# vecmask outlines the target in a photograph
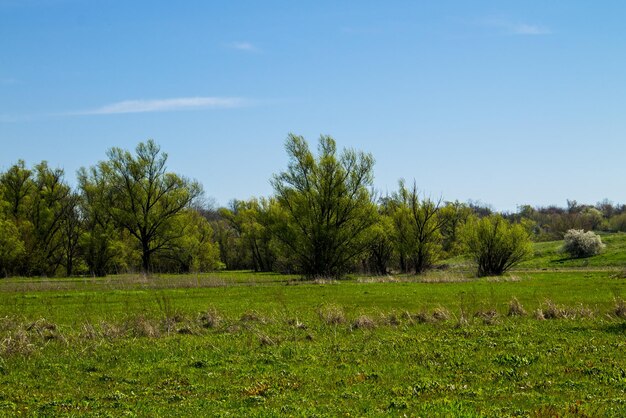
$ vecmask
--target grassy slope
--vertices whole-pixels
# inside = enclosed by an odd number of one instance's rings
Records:
[[[578,259],[571,259],[560,251],[563,241],[558,241],[544,242],[534,244],[535,252],[534,256],[529,260],[519,265],[518,268],[556,268],[579,267],[626,267],[626,233],[617,233],[613,234],[602,234],[602,239],[606,247],[602,253],[593,257]]]

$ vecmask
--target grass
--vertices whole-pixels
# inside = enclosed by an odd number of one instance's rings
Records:
[[[563,241],[555,241],[536,243],[534,244],[535,254],[531,259],[520,264],[518,268],[529,268],[533,269],[540,268],[579,268],[583,267],[596,268],[605,268],[609,267],[624,268],[626,265],[626,233],[610,233],[601,234],[602,240],[606,247],[604,251],[600,254],[592,257],[575,259],[569,257],[560,251]]]
[[[233,271],[199,275],[165,275],[154,277],[127,275],[99,278],[45,279],[14,278],[0,281],[0,416],[512,416],[553,417],[626,416],[626,359],[624,355],[626,280],[616,272],[625,235],[605,236],[606,252],[582,266],[576,261],[555,262],[557,243],[537,244],[537,258],[502,278],[474,278],[460,271],[437,271],[424,276],[356,277],[342,281],[302,282],[296,277]]]

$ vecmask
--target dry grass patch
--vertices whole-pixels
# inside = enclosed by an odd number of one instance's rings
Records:
[[[343,308],[337,305],[326,305],[318,308],[318,315],[321,321],[328,325],[337,325],[342,324],[346,322],[346,316]]]
[[[198,317],[198,321],[203,328],[216,328],[222,323],[223,319],[219,312],[214,307],[210,307],[207,311],[201,313]]]
[[[512,316],[526,316],[527,314],[526,310],[524,308],[517,298],[513,298],[509,303],[508,307],[508,311],[507,315],[511,317]]]
[[[257,322],[262,324],[266,324],[268,321],[266,318],[261,315],[256,311],[252,310],[248,310],[241,315],[240,320],[242,322]]]
[[[594,311],[591,309],[586,307],[581,304],[575,307],[569,307],[556,304],[550,300],[546,300],[542,307],[538,308],[535,314],[535,318],[540,320],[543,319],[571,319],[590,318],[594,317]]]
[[[152,320],[142,315],[140,315],[128,321],[125,325],[132,335],[139,337],[156,338],[161,335],[161,331],[157,321]]]
[[[483,324],[488,325],[493,325],[497,323],[498,321],[499,316],[496,310],[494,309],[490,309],[492,310],[481,311],[477,311],[474,315],[474,317],[482,320]]]
[[[34,351],[35,347],[27,331],[21,328],[13,332],[0,341],[0,354],[5,355],[28,355]]]
[[[361,283],[397,283],[401,281],[401,280],[395,277],[390,275],[385,275],[387,276],[379,276],[361,277],[357,278],[356,282]]]
[[[450,313],[446,308],[442,307],[436,307],[432,314],[432,319],[437,322],[442,321],[446,321],[450,319],[451,318],[451,314]]]
[[[352,330],[359,329],[373,329],[377,326],[376,325],[375,321],[370,317],[366,315],[361,315],[358,317],[352,322],[351,327]]]
[[[614,314],[619,318],[626,319],[626,301],[625,301],[621,298],[617,298],[615,302]]]

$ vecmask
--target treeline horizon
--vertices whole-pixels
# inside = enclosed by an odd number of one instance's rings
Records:
[[[285,146],[289,159],[288,167],[270,179],[275,192],[271,196],[232,201],[225,207],[214,207],[203,201],[203,187],[198,182],[167,170],[167,154],[152,140],[139,144],[134,152],[114,147],[106,153],[107,159],[78,171],[76,188],[68,185],[63,168],[51,168],[45,160],[29,168],[22,159],[0,174],[0,276],[99,276],[127,272],[180,273],[213,271],[222,269],[266,271],[301,274],[306,277],[339,277],[354,272],[371,274],[422,273],[449,257],[466,255],[477,260],[476,241],[489,232],[500,238],[499,245],[521,253],[507,256],[520,261],[530,251],[520,243],[527,240],[542,241],[562,239],[567,230],[576,229],[613,232],[626,231],[626,205],[613,203],[606,199],[593,205],[568,200],[566,207],[521,205],[516,212],[497,212],[484,203],[434,200],[420,192],[415,181],[411,185],[399,180],[398,189],[389,195],[376,197],[373,192],[373,155],[349,149],[338,152],[334,138],[320,136],[316,155],[302,137],[289,135]]]

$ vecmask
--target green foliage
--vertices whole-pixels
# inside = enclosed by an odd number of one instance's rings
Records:
[[[5,212],[17,227],[19,239],[23,242],[25,250],[18,259],[14,260],[13,270],[19,274],[52,276],[58,273],[62,265],[71,266],[75,253],[77,237],[76,230],[77,223],[76,198],[63,178],[64,174],[62,169],[51,169],[45,161],[35,166],[33,170],[27,169],[23,161],[19,161],[0,177]]]
[[[335,142],[330,136],[320,136],[317,158],[312,154],[306,142],[302,137],[290,135],[286,142],[286,149],[290,159],[287,171],[274,176],[272,183],[275,189],[276,199],[282,210],[273,233],[290,253],[297,270],[309,277],[339,277],[347,272],[352,262],[367,250],[366,234],[376,221],[376,211],[368,189],[372,185],[374,160],[371,155],[346,149],[338,157]]]
[[[571,229],[565,234],[562,251],[574,258],[580,258],[593,256],[599,254],[604,249],[605,245],[603,244],[600,236],[591,231],[584,232],[584,230]]]
[[[90,275],[101,277],[112,271],[125,271],[132,263],[127,256],[130,250],[127,246],[128,241],[115,225],[108,206],[108,200],[109,186],[104,175],[94,167],[88,170],[82,167],[78,173],[79,187],[81,194],[80,204],[83,226],[83,231],[79,240],[80,249]]]
[[[461,254],[463,249],[460,237],[460,233],[465,223],[472,213],[472,209],[466,204],[457,201],[453,202],[446,202],[445,206],[441,208],[440,217],[444,219],[444,222],[441,228],[442,238],[442,248],[447,257],[455,256]]]
[[[142,256],[142,269],[147,272],[151,266],[151,256],[156,253],[171,250],[175,240],[182,237],[183,232],[175,226],[175,218],[203,192],[198,182],[191,181],[169,172],[166,167],[167,154],[162,153],[154,141],[150,140],[146,143],[140,143],[136,149],[136,157],[127,151],[117,148],[112,148],[107,153],[109,160],[100,163],[86,175],[82,183],[88,186],[102,182],[106,185],[106,192],[101,207],[105,208],[116,226],[124,229],[137,240]]]
[[[493,215],[479,219],[473,217],[468,220],[463,231],[463,238],[465,247],[477,266],[477,273],[479,277],[491,275],[500,275],[532,254],[532,247],[529,236],[523,226],[519,224],[512,224],[499,215]]]
[[[415,182],[410,190],[406,188],[404,181],[400,181],[398,192],[391,201],[391,211],[395,229],[396,238],[395,238],[400,258],[401,271],[408,272],[410,264],[418,275],[434,265],[440,259],[442,248],[442,229],[447,221],[446,216],[442,216],[440,203],[427,198],[420,199]]]
[[[246,260],[240,267],[248,268],[257,271],[273,271],[276,258],[276,244],[272,239],[272,207],[278,205],[274,199],[251,199],[247,201],[235,200],[231,203],[231,208],[221,208],[220,215],[229,222],[237,237],[237,247],[240,255],[245,255]]]
[[[167,259],[175,260],[179,268],[184,272],[204,272],[218,270],[224,268],[224,264],[220,261],[219,254],[219,248],[213,241],[213,231],[208,221],[204,218],[195,210],[184,210],[175,220],[174,227],[184,232],[178,239],[173,242],[171,253]]]
[[[23,256],[25,251],[24,243],[21,241],[19,231],[13,220],[9,219],[4,219],[4,215],[0,214],[0,275],[6,276],[13,271],[16,260]]]
[[[626,212],[614,216],[610,218],[609,224],[609,228],[611,231],[618,232],[626,232]]]
[[[371,229],[368,235],[367,241],[369,242],[369,251],[367,263],[370,264],[370,269],[379,275],[383,275],[388,274],[394,253],[394,226],[392,217],[386,213],[389,211],[387,206],[384,202],[379,208],[379,213],[378,220]]]

